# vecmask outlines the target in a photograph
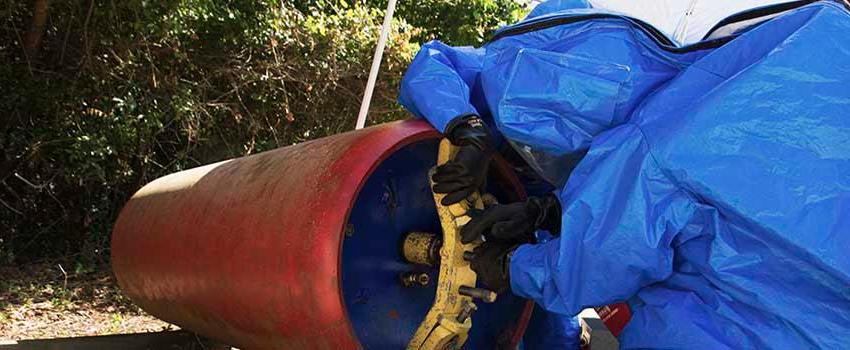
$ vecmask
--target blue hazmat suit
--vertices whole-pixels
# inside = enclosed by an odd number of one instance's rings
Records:
[[[454,117],[477,113],[555,186],[563,209],[561,237],[543,243],[520,246],[510,260],[511,291],[557,314],[574,315],[584,308],[626,301],[634,315],[619,337],[621,348],[754,349],[850,349],[850,74],[850,13],[837,1],[799,1],[789,5],[753,10],[772,14],[769,20],[738,26],[732,34],[679,47],[649,25],[633,18],[592,9],[547,7],[533,17],[499,30],[483,48],[451,47],[436,41],[424,44],[403,79],[399,100],[410,112],[431,122],[441,132]],[[579,154],[583,157],[574,169],[565,169],[560,161]]]

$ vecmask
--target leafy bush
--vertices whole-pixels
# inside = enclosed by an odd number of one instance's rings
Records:
[[[61,257],[97,262],[106,261],[110,228],[123,203],[142,185],[162,175],[222,159],[245,155],[349,130],[354,123],[384,11],[385,1],[199,0],[167,1],[139,0],[73,0],[50,3],[43,28],[38,28],[38,6],[47,0],[7,2],[0,39],[0,97],[2,157],[0,163],[0,264]],[[422,40],[440,36],[456,44],[479,44],[488,30],[517,16],[521,7],[508,0],[429,0],[401,3],[374,97],[371,124],[407,116],[394,102],[399,79]],[[29,48],[34,33],[40,33],[36,47]]]

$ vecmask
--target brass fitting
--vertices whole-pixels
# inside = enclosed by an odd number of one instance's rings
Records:
[[[406,272],[401,275],[401,282],[405,287],[426,286],[430,283],[430,277],[427,273],[423,272]]]

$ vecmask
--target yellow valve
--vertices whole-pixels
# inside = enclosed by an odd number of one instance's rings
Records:
[[[434,193],[435,203],[443,231],[442,244],[440,251],[440,267],[435,300],[430,310],[411,340],[407,348],[409,350],[451,350],[460,349],[466,341],[472,325],[471,315],[476,309],[473,298],[469,295],[474,295],[488,302],[494,301],[496,296],[493,292],[475,288],[477,276],[464,257],[464,252],[471,252],[481,241],[465,244],[461,243],[460,228],[471,220],[467,213],[471,205],[478,209],[484,209],[484,201],[479,193],[475,192],[469,198],[458,203],[447,206],[440,204],[444,194]],[[458,149],[445,139],[440,142],[437,165],[442,165],[454,157]],[[429,174],[429,180],[433,173],[433,169]],[[490,196],[487,201],[493,200]]]

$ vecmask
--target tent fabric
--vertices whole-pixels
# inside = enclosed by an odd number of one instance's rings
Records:
[[[503,29],[483,48],[452,48],[438,42],[425,44],[403,79],[399,102],[441,130],[453,117],[471,112],[478,113],[560,188],[556,192],[563,206],[561,236],[545,243],[520,246],[510,261],[512,290],[551,311],[572,316],[584,308],[626,301],[634,314],[620,338],[622,348],[830,348],[845,348],[850,342],[850,214],[850,65],[850,14],[838,2],[799,2],[799,6],[724,38],[681,46],[661,36],[641,20],[592,9],[561,10]],[[558,170],[557,158],[583,156],[573,172]]]
[[[532,18],[568,9],[585,8],[592,8],[628,16],[649,23],[666,35],[679,45],[685,45],[701,41],[717,23],[735,13],[767,6],[791,2],[790,0],[551,0],[539,4],[533,8],[527,18]]]
[[[718,22],[735,13],[767,6],[790,2],[788,0],[650,0],[626,1],[622,0],[591,0],[591,6],[595,8],[618,12],[648,22],[670,37],[674,41],[682,46],[700,41]]]

